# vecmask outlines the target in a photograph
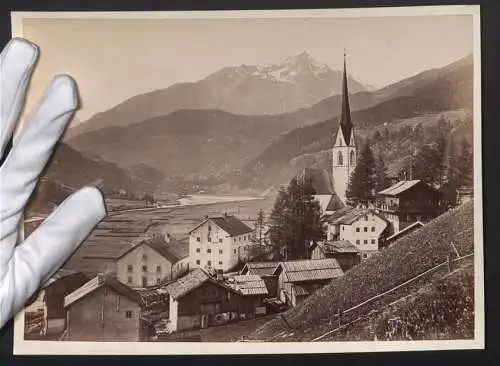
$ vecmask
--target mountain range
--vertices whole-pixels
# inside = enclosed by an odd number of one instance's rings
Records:
[[[317,62],[306,51],[285,59],[282,63],[266,65],[242,65],[224,68],[197,82],[178,83],[164,89],[153,91],[135,96],[102,113],[98,113],[86,121],[82,121],[68,130],[66,138],[70,139],[82,133],[113,126],[124,126],[157,117],[164,116],[175,111],[187,109],[215,109],[241,115],[261,115],[289,113],[301,108],[308,108],[326,98],[340,93],[342,77],[342,70],[332,70],[328,65]],[[349,82],[352,93],[371,89],[349,76]]]
[[[169,179],[205,180],[215,177],[226,183],[226,189],[230,190],[234,186],[263,190],[290,176],[293,166],[297,167],[312,161],[318,162],[328,158],[327,149],[336,130],[340,104],[340,95],[333,95],[310,107],[298,109],[294,112],[275,115],[239,115],[216,109],[181,109],[165,115],[144,119],[123,126],[114,125],[83,133],[68,139],[66,143],[89,158],[98,158],[116,163],[120,168],[128,171],[138,164],[162,173]],[[378,126],[396,124],[419,116],[430,115],[438,116],[441,112],[472,109],[472,55],[442,68],[428,70],[381,89],[373,91],[361,91],[350,95],[352,114],[356,130],[360,136]],[[122,111],[136,106],[140,111],[148,108],[148,103],[138,106],[139,95],[129,106],[126,102],[119,109],[113,108],[106,112],[114,120],[119,120]],[[259,94],[260,88],[253,92]]]

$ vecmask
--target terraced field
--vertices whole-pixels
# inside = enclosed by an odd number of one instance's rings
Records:
[[[275,203],[273,198],[257,200],[183,206],[172,208],[151,208],[142,210],[117,213],[115,212],[103,220],[89,237],[68,261],[64,268],[85,272],[91,274],[98,272],[112,271],[114,267],[114,259],[144,237],[157,232],[169,233],[176,238],[185,237],[190,229],[202,220],[205,215],[221,214],[225,212],[229,214],[234,214],[249,225],[252,226],[259,209],[263,208],[267,214]],[[121,199],[119,205],[127,205]]]

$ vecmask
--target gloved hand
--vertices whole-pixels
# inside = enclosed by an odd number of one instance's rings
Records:
[[[53,150],[77,108],[78,99],[75,84],[69,76],[58,76],[53,79],[36,111],[23,127],[20,134],[16,134],[11,151],[0,168],[0,329],[17,312],[21,309],[38,288],[56,272],[105,215],[105,210],[102,195],[96,188],[86,187],[67,198],[25,241],[18,244],[18,232],[22,219],[24,208],[36,185],[39,176],[50,157]],[[28,83],[38,54],[37,47],[23,39],[12,39],[0,55],[0,156],[3,156],[7,144],[12,135],[24,101]]]

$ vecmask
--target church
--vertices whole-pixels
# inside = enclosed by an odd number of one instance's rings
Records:
[[[342,83],[341,112],[337,131],[332,149],[332,171],[331,175],[325,170],[321,169],[305,168],[301,174],[301,179],[309,179],[315,191],[315,198],[319,201],[323,213],[328,214],[338,210],[346,206],[346,193],[351,175],[355,169],[357,156],[358,153],[354,133],[354,129],[350,111],[349,94],[347,79],[346,57],[344,53],[343,78]]]

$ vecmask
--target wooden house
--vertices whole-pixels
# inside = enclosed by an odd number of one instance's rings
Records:
[[[89,280],[85,274],[68,270],[62,269],[49,279],[49,281],[43,286],[43,304],[44,318],[42,334],[47,335],[58,333],[62,333],[66,327],[66,311],[64,307],[64,299],[66,296],[82,286]]]
[[[167,285],[166,289],[170,296],[169,315],[169,331],[174,332],[190,329],[204,328],[230,321],[251,317],[258,314],[262,297],[267,295],[267,290],[262,280],[240,278],[230,282],[219,272],[214,275],[202,269],[196,269],[188,274]]]
[[[277,297],[278,285],[278,278],[273,273],[277,266],[278,266],[279,262],[247,262],[240,272],[241,275],[256,275],[260,277],[264,282],[268,291],[268,296],[272,298]]]
[[[379,192],[376,204],[377,210],[391,223],[392,229],[392,233],[396,233],[415,222],[419,221],[423,223],[426,223],[443,213],[445,209],[444,198],[442,193],[430,185],[420,180],[403,180],[390,187]]]
[[[329,283],[332,279],[341,277],[344,273],[341,268],[337,260],[332,258],[327,259],[311,260],[301,260],[280,262],[273,274],[278,277],[278,288],[279,300],[292,306],[296,306],[305,298],[318,289]]]
[[[142,301],[140,294],[110,275],[98,275],[65,297],[64,304],[67,314],[67,330],[66,339],[70,341],[111,341],[115,342],[140,341],[147,341],[147,327],[141,319]]]
[[[313,244],[311,251],[311,259],[320,259],[333,258],[337,260],[342,270],[345,272],[359,263],[361,259],[361,253],[359,249],[348,240],[339,240],[337,241],[324,241]]]
[[[189,246],[187,241],[181,241],[161,235],[156,235],[140,242],[123,253],[116,260],[116,276],[119,281],[133,288],[144,288],[161,284],[166,281],[173,280],[189,271]]]

